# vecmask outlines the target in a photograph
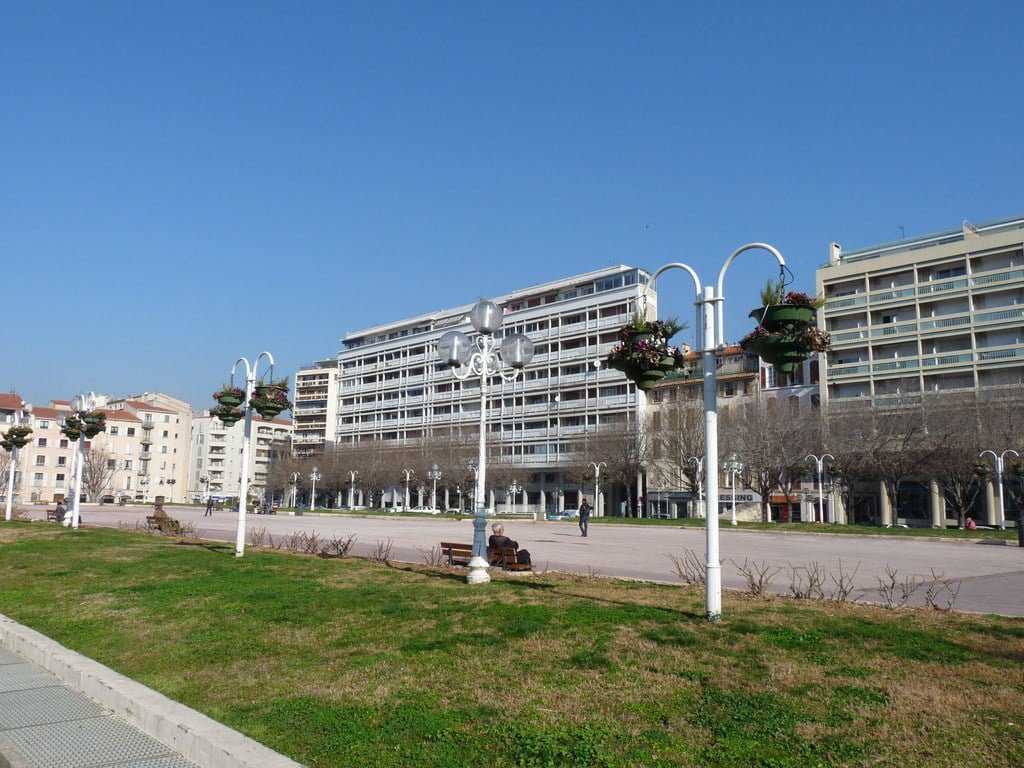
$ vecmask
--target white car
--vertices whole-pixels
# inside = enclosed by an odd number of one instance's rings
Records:
[[[550,513],[546,518],[550,521],[561,521],[578,519],[579,511],[576,509],[565,509],[561,512]]]
[[[427,506],[418,506],[410,509],[410,511],[420,513],[425,513],[435,515],[441,513],[442,510]]]

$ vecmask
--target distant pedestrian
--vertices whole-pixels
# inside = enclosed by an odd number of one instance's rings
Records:
[[[203,516],[212,516],[213,506],[214,508],[214,502],[211,496],[207,498],[206,504],[206,508]]]
[[[586,498],[583,499],[579,509],[579,527],[581,531],[581,537],[588,537],[588,530],[589,520],[592,512],[592,508]]]
[[[977,530],[977,526],[975,522],[972,517],[968,516],[965,521],[965,529],[973,531]]]

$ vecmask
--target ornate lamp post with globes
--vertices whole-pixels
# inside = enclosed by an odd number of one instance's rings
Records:
[[[728,475],[731,494],[731,517],[730,522],[732,526],[737,526],[735,490],[736,475],[743,472],[744,465],[735,452],[730,452],[722,463],[721,468]]]
[[[0,445],[10,452],[8,467],[7,489],[5,503],[5,521],[11,521],[13,516],[13,498],[18,461],[21,449],[29,443],[29,436],[33,430],[25,425],[32,411],[33,406],[22,401],[19,408],[12,416],[12,426],[2,437]]]
[[[474,341],[461,331],[450,331],[441,336],[437,344],[438,357],[443,364],[452,368],[454,376],[462,381],[474,376],[479,377],[480,395],[479,452],[477,467],[473,549],[466,583],[475,584],[490,582],[485,535],[486,529],[485,483],[486,479],[486,428],[489,386],[492,376],[500,376],[503,381],[512,381],[533,357],[533,342],[523,334],[512,334],[501,340],[500,349],[493,336],[502,326],[502,309],[493,301],[482,299],[470,311],[470,322],[478,335]],[[508,366],[511,370],[503,371],[502,364]]]
[[[442,478],[442,473],[438,465],[435,462],[427,473],[427,479],[432,480],[431,509],[435,511],[437,510],[436,498],[437,494],[437,482]]]
[[[315,465],[310,473],[311,487],[310,511],[315,511],[316,507],[316,483],[323,478]]]

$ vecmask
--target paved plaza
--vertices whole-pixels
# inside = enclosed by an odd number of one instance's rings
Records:
[[[115,716],[77,690],[63,684],[50,673],[0,644],[0,765],[10,764],[14,768],[92,768],[190,768],[194,765],[169,748]]]
[[[956,608],[963,611],[1024,616],[1024,552],[1019,547],[985,543],[937,541],[925,538],[824,535],[730,529],[727,524],[721,527],[721,552],[723,559],[723,587],[742,588],[745,581],[732,561],[761,560],[783,567],[816,562],[836,573],[841,559],[845,571],[857,567],[856,584],[864,601],[878,600],[876,576],[884,575],[887,564],[897,568],[901,575],[929,577],[932,570],[963,582]],[[532,553],[535,568],[667,582],[679,582],[666,553],[678,553],[688,547],[704,554],[704,529],[666,526],[591,524],[589,538],[582,538],[573,522],[540,522],[503,520],[508,535]],[[392,539],[394,560],[423,562],[421,551],[435,546],[441,541],[472,542],[471,520],[338,515],[301,517],[249,515],[246,529],[264,528],[275,537],[303,531],[332,536],[356,534],[355,555],[369,555],[378,541]],[[236,514],[223,510],[205,518],[201,508],[168,507],[169,513],[179,520],[196,522],[204,538],[234,542]],[[82,505],[85,524],[113,526],[144,521],[149,509]],[[790,579],[785,571],[774,578],[774,592],[787,593]],[[42,509],[32,512],[42,518]]]

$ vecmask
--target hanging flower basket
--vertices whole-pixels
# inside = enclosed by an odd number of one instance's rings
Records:
[[[226,383],[219,390],[213,394],[214,399],[222,406],[229,408],[233,408],[237,407],[243,403],[245,399],[245,390]]]
[[[673,319],[662,321],[647,321],[638,314],[620,330],[620,341],[612,350],[607,358],[609,366],[623,372],[638,388],[646,390],[652,389],[669,374],[682,366],[683,358],[681,351],[669,344],[669,340],[684,327]]]
[[[221,407],[210,410],[211,415],[221,420],[226,427],[231,427],[244,417],[244,411],[239,408],[233,408]]]
[[[1017,462],[1012,466],[1011,471],[1016,478],[1024,480],[1024,462]]]
[[[816,310],[823,304],[822,300],[812,298],[802,292],[791,292],[784,294],[781,283],[770,282],[761,293],[763,306],[750,312],[749,316],[758,321],[758,326],[739,342],[743,349],[758,355],[766,362],[773,364],[779,372],[787,374],[795,372],[801,363],[814,353],[826,352],[830,345],[830,336],[816,327],[814,323]]]
[[[10,451],[14,448],[13,444],[5,439],[0,440],[0,448],[3,448],[5,450]]]
[[[287,380],[268,383],[260,382],[256,386],[249,402],[250,406],[259,413],[264,420],[271,420],[283,411],[289,409],[292,405],[288,398]]]
[[[975,461],[973,465],[973,470],[976,476],[983,480],[989,477],[992,471],[989,465],[982,461]]]
[[[106,427],[106,415],[99,411],[84,412],[80,416],[82,426],[81,430],[85,436],[91,439],[101,432],[105,431]]]
[[[12,426],[4,436],[4,442],[9,444],[15,448],[23,448],[29,441],[29,436],[33,430],[26,426]]]

